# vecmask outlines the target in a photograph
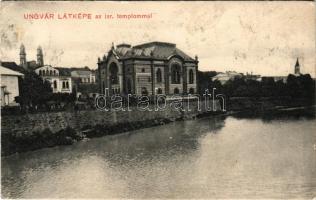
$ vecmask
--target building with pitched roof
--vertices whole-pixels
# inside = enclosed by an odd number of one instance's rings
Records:
[[[5,67],[6,68],[10,69],[14,71],[15,71],[19,72],[23,74],[27,71],[21,66],[19,64],[18,66],[16,62],[12,62],[0,61],[1,66]]]
[[[244,76],[242,75],[244,74],[233,71],[227,71],[225,72],[219,72],[216,76],[212,77],[212,81],[216,81],[216,80],[220,82],[223,86],[225,84],[230,80],[234,80],[236,78],[240,78]]]
[[[18,105],[15,101],[15,97],[19,96],[19,78],[24,76],[22,73],[12,70],[1,65],[0,67],[1,91],[0,101],[1,103],[1,107],[6,106],[13,106]]]
[[[95,71],[90,69],[90,68],[86,66],[87,67],[82,68],[78,68],[72,67],[71,70],[71,77],[75,80],[80,84],[95,84],[96,82]]]
[[[197,82],[198,60],[197,55],[194,59],[176,47],[176,44],[161,42],[152,42],[134,46],[127,44],[120,44],[115,47],[112,43],[112,47],[106,55],[104,55],[102,59],[98,58],[98,75],[100,91],[104,95],[107,89],[109,90],[108,94],[134,94],[138,95],[175,94],[181,94],[196,93],[197,89]]]
[[[92,97],[93,98],[97,96],[99,92],[98,85],[96,81],[96,74],[95,70],[92,70],[88,67],[86,66],[82,68],[74,67],[71,68],[71,76],[74,89],[74,91],[76,91],[77,98],[88,98]]]

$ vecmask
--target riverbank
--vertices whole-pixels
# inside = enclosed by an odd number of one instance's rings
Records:
[[[208,111],[203,108],[199,111],[197,103],[190,111],[184,111],[169,109],[157,112],[153,111],[114,112],[89,111],[75,112],[62,112],[33,114],[18,116],[2,116],[2,132],[1,136],[2,142],[1,148],[2,151],[1,156],[7,156],[16,153],[30,151],[38,149],[63,145],[70,145],[79,141],[91,138],[117,134],[129,131],[156,126],[167,124],[175,121],[189,119],[199,118],[222,114],[228,115],[232,115],[243,118],[244,117],[263,116],[267,119],[282,115],[290,115],[299,116],[298,108],[303,108],[308,116],[315,117],[315,107],[311,107],[302,101],[290,104],[281,104],[277,101],[257,100],[237,98],[228,102],[228,112],[214,111]]]
[[[140,121],[120,123],[110,125],[104,124],[100,124],[93,126],[86,126],[80,131],[75,130],[74,128],[68,127],[59,131],[54,133],[48,128],[42,131],[37,131],[29,133],[14,134],[10,134],[2,135],[2,155],[5,156],[15,153],[30,151],[38,149],[57,146],[62,145],[70,145],[76,142],[89,138],[99,137],[116,134],[129,131],[150,127],[167,124],[174,120],[164,118],[166,119],[155,119]],[[181,120],[180,118],[175,120]]]
[[[316,171],[315,152],[312,145],[316,143],[316,120],[297,119],[293,120],[279,120],[266,122],[259,118],[237,119],[233,117],[214,116],[201,119],[189,120],[175,122],[164,125],[89,140],[72,145],[41,149],[36,151],[18,154],[2,158],[2,197],[8,199],[32,199],[49,198],[54,199],[63,198],[67,199],[102,198],[132,198],[137,199],[172,198],[176,196],[180,198],[248,198],[312,199],[315,195],[316,187],[316,177],[311,177]]]
[[[261,112],[269,110],[273,110],[283,108],[307,107],[309,107],[315,105],[315,99],[299,98],[293,98],[286,96],[282,97],[232,97],[228,99],[227,100],[227,110],[230,111],[250,111]]]
[[[190,104],[183,103],[183,108],[191,108],[182,110],[168,107],[163,110],[155,110],[153,107],[148,110],[143,110],[133,109],[133,111],[111,111],[89,110],[74,112],[50,112],[19,115],[6,115],[2,116],[2,125],[1,123],[2,132],[1,136],[2,142],[1,146],[2,150],[1,155],[6,156],[15,153],[30,151],[42,148],[63,145],[70,145],[76,142],[89,138],[111,135],[133,130],[166,124],[175,121],[196,118],[200,114],[206,112],[206,107],[198,105],[198,102],[190,102]]]

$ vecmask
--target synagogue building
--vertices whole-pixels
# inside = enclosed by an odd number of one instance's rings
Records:
[[[197,55],[194,59],[176,47],[176,44],[161,42],[152,42],[133,46],[127,44],[122,44],[115,46],[113,44],[107,55],[104,55],[102,59],[98,59],[99,82],[100,92],[103,94],[124,94],[147,95],[151,95],[164,94],[168,95],[177,94],[193,94],[197,92],[197,82],[198,60]]]

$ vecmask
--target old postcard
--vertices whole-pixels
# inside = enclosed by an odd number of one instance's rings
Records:
[[[59,1],[33,2],[0,2],[0,24],[1,44],[0,49],[1,101],[1,199],[12,199],[174,199],[312,199],[316,197],[316,138],[315,95],[316,42],[315,3],[306,1],[276,2],[272,1],[180,2],[63,2]]]

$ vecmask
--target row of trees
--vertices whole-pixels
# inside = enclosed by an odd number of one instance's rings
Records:
[[[266,78],[261,81],[248,79],[247,77],[236,78],[229,81],[222,85],[219,81],[212,81],[212,77],[218,74],[214,71],[208,72],[198,72],[198,83],[200,95],[204,94],[205,90],[208,89],[212,92],[212,88],[216,88],[216,94],[221,93],[228,97],[280,97],[285,96],[297,98],[308,98],[313,100],[315,97],[315,80],[313,80],[309,74],[301,75],[300,76],[288,75],[286,82],[281,81],[276,81],[272,78]],[[20,96],[16,97],[16,101],[24,108],[33,108],[44,107],[53,103],[73,104],[76,99],[75,93],[71,94],[56,94],[52,92],[51,86],[48,81],[43,81],[38,75],[33,72],[27,72],[22,80],[20,80]]]
[[[218,80],[212,81],[209,75],[207,78],[202,76],[206,76],[205,74],[201,73],[199,77],[200,78],[199,89],[200,94],[204,93],[205,89],[212,91],[212,88],[216,88],[216,93],[221,93],[228,97],[279,97],[286,96],[294,98],[306,98],[315,99],[315,80],[313,80],[309,74],[297,76],[290,74],[287,78],[285,83],[281,80],[275,82],[273,78],[265,78],[261,81],[247,79],[247,77],[236,78],[229,81],[222,85]]]
[[[23,109],[28,109],[47,108],[52,104],[56,105],[61,103],[66,104],[73,103],[75,100],[75,94],[58,94],[52,92],[51,84],[47,81],[43,81],[43,79],[34,72],[25,72],[23,79],[19,79],[20,96],[16,97],[16,102],[20,104]]]

